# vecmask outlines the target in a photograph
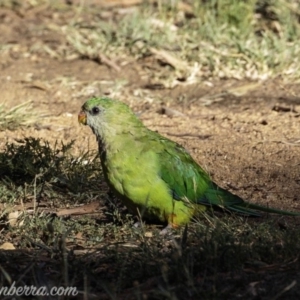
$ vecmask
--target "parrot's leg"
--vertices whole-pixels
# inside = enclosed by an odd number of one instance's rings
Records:
[[[170,224],[168,225],[163,229],[160,231],[159,235],[163,235],[161,236],[172,234],[174,227]]]
[[[175,214],[171,213],[173,214],[168,215],[167,220],[168,218],[168,224],[165,228],[161,230],[160,235],[164,235],[172,233],[173,229],[177,229],[179,227],[176,223],[176,214]]]
[[[141,221],[138,221],[134,223],[133,226],[135,228],[139,228],[143,226],[143,225]]]

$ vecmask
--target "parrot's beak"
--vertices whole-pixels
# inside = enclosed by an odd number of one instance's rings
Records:
[[[84,125],[87,125],[87,116],[85,112],[84,111],[80,111],[80,113],[78,115],[78,122]]]

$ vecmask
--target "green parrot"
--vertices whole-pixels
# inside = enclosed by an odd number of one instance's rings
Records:
[[[300,216],[300,213],[278,210],[246,202],[238,196],[233,194],[214,183],[206,172],[196,163],[188,152],[180,145],[147,128],[126,104],[106,97],[91,98],[83,105],[78,117],[79,122],[85,125],[89,125],[97,138],[102,168],[106,180],[109,186],[132,212],[151,222],[163,222],[174,228],[188,223],[193,217],[204,212],[209,208],[220,207],[226,210],[240,213],[249,216],[260,216],[259,211],[288,215]]]

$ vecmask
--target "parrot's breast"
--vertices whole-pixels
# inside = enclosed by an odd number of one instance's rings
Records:
[[[121,199],[131,212],[151,221],[171,223],[175,226],[188,223],[194,212],[194,207],[178,199],[174,199],[172,190],[165,181],[161,178],[160,162],[158,153],[149,147],[145,151],[145,148],[140,148],[138,144],[133,144],[129,142],[118,147],[107,146],[100,156],[104,175],[109,185]]]

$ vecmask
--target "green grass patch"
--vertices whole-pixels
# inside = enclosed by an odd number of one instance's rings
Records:
[[[140,5],[123,10],[118,7],[112,8],[93,6],[84,1],[77,5],[67,5],[57,1],[5,1],[2,5],[26,15],[26,11],[34,10],[39,6],[57,11],[60,21],[59,25],[52,19],[35,30],[55,33],[64,38],[66,42],[52,45],[40,40],[29,47],[29,52],[38,55],[45,54],[58,59],[91,59],[109,66],[119,71],[123,65],[136,60],[141,64],[153,57],[155,68],[151,68],[146,64],[145,70],[150,77],[168,87],[172,87],[180,82],[196,83],[206,79],[219,78],[228,78],[260,80],[282,76],[288,79],[299,79],[299,74],[300,34],[299,27],[300,5],[298,0],[285,1],[281,0],[254,0],[240,1],[236,0],[200,1],[156,1],[145,1]],[[65,20],[64,16],[67,12],[71,15]],[[164,50],[163,55],[158,51]],[[185,6],[179,5],[185,2]]]
[[[87,23],[78,21],[64,27],[63,31],[71,46],[70,50],[83,57],[99,60],[99,53],[104,53],[117,60],[126,54],[137,59],[142,59],[153,55],[152,48],[167,50],[168,55],[177,59],[177,63],[168,58],[154,57],[168,69],[168,75],[161,71],[156,73],[157,80],[171,82],[177,79],[188,81],[206,79],[214,77],[221,78],[233,78],[266,79],[282,75],[286,78],[298,78],[300,50],[299,42],[299,15],[300,9],[298,1],[258,1],[254,0],[242,1],[234,1],[222,0],[220,1],[189,1],[190,12],[183,12],[175,1],[173,5],[163,2],[157,7],[146,4],[133,11],[113,19],[105,20],[96,16]],[[81,13],[84,19],[85,11]]]

